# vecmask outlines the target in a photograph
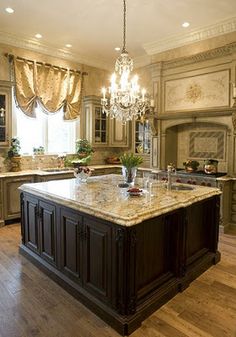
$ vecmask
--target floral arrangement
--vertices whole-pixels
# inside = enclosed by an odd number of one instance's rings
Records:
[[[140,156],[135,155],[132,153],[125,153],[120,157],[120,161],[122,165],[128,169],[135,167],[137,167],[139,165],[143,162],[143,158]]]
[[[77,174],[82,173],[82,172],[89,175],[91,174],[91,169],[89,167],[85,166],[81,166],[77,168],[76,167],[74,171],[76,175]]]
[[[78,182],[83,182],[85,183],[90,175],[92,174],[92,171],[89,167],[85,166],[80,166],[74,169],[74,175],[76,178]]]
[[[197,170],[198,166],[200,165],[198,161],[194,160],[188,160],[185,162],[183,162],[183,166],[184,164],[185,168],[188,167],[192,168],[193,170]]]

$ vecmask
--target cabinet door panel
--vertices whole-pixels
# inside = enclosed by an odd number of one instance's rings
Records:
[[[8,147],[9,145],[9,136],[11,133],[11,109],[12,105],[11,100],[11,84],[7,85],[1,83],[2,81],[0,80],[0,112],[1,110],[0,117],[0,146],[3,147]]]
[[[38,200],[35,198],[29,196],[25,196],[24,203],[24,209],[25,229],[25,245],[29,247],[33,252],[39,253],[40,249],[39,244],[39,238],[38,207]]]
[[[125,125],[119,120],[115,119],[111,119],[110,122],[110,145],[113,147],[128,147],[129,145],[129,141],[128,137],[129,133],[129,127],[130,123],[128,121]]]
[[[13,219],[20,217],[20,193],[18,188],[23,184],[30,183],[34,181],[34,177],[33,176],[29,176],[29,177],[16,178],[6,179],[4,181],[4,220]]]
[[[187,243],[186,248],[186,264],[187,266],[191,264],[199,258],[210,250],[210,245],[211,239],[210,241],[211,231],[211,223],[212,219],[209,219],[208,213],[211,214],[211,206],[210,201],[206,202],[200,202],[191,206],[192,207],[187,209],[187,217],[186,240]]]
[[[39,204],[40,224],[41,250],[41,254],[43,258],[52,264],[56,264],[56,241],[57,243],[56,236],[56,207],[50,204],[40,201]]]
[[[81,245],[82,237],[82,218],[76,212],[68,211],[62,208],[60,218],[61,240],[60,238],[61,252],[60,269],[66,274],[71,277],[78,282],[82,281],[81,280],[82,258],[82,249]]]
[[[112,230],[110,226],[94,220],[86,218],[84,220],[85,230],[84,253],[84,266],[83,264],[84,287],[86,288],[97,296],[102,300],[106,302],[110,300],[111,294],[111,240]]]

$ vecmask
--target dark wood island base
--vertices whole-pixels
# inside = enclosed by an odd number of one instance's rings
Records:
[[[143,320],[177,293],[188,287],[189,283],[211,266],[220,260],[220,254],[217,250],[219,222],[219,195],[214,196],[146,220],[136,225],[130,226],[123,226],[62,205],[58,203],[24,191],[21,195],[22,225],[22,243],[20,247],[20,252],[38,266],[53,279],[121,334],[128,335],[140,326]]]

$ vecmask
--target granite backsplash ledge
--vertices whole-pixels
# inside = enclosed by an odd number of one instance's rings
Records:
[[[36,156],[28,155],[22,155],[21,160],[21,170],[33,170],[59,167],[64,166],[59,157],[63,154],[59,154],[41,155],[34,155]],[[91,162],[88,164],[93,165],[101,165],[106,164],[106,158],[113,156],[119,157],[122,153],[126,151],[125,149],[116,148],[103,148],[101,149],[96,149],[92,156]],[[7,172],[8,168],[5,162],[5,157],[3,154],[0,158],[0,172]],[[69,157],[73,155],[67,155]]]

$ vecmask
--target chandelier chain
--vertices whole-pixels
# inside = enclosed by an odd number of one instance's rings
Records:
[[[122,51],[120,55],[117,59],[115,65],[115,72],[111,75],[110,85],[107,89],[102,87],[102,92],[103,96],[101,99],[101,104],[103,109],[103,113],[110,116],[110,118],[115,118],[119,120],[124,124],[128,121],[141,117],[150,106],[150,101],[145,89],[140,90],[140,87],[138,83],[138,76],[136,75],[130,79],[130,74],[133,69],[133,62],[132,58],[128,54],[126,47],[126,0],[123,0],[123,44]]]
[[[126,53],[127,52],[126,49],[126,0],[123,0],[123,10],[124,14],[123,21],[123,46],[122,53]]]

